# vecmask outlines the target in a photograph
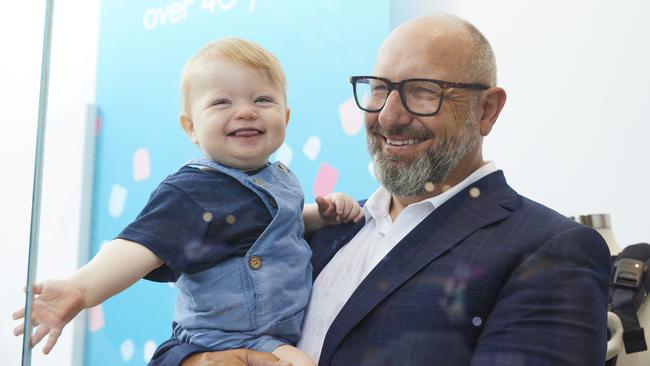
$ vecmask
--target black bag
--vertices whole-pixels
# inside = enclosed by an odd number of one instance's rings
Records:
[[[623,340],[626,353],[630,354],[647,350],[647,346],[644,331],[639,322],[637,314],[638,310],[645,300],[650,288],[650,274],[648,270],[650,266],[650,244],[642,243],[628,246],[614,259],[613,272],[609,295],[610,310],[620,318],[623,326]]]

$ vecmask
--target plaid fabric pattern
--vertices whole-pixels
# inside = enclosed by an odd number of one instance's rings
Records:
[[[606,314],[610,256],[603,239],[594,231],[518,194],[508,186],[501,171],[487,176],[458,194],[436,210],[399,243],[364,280],[343,308],[327,333],[319,362],[319,366],[397,365],[579,365],[590,366],[603,364],[606,346]],[[338,250],[350,240],[364,224],[330,227],[311,237],[315,278]]]

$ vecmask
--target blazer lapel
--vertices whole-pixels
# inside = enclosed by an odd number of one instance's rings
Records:
[[[319,361],[319,365],[329,365],[335,350],[350,330],[386,297],[421,269],[464,239],[473,232],[485,226],[508,217],[519,201],[518,195],[506,183],[502,172],[498,171],[485,177],[456,195],[439,207],[426,218],[390,251],[386,257],[368,274],[344,306],[332,324],[326,336]],[[478,188],[479,196],[475,197],[469,194],[471,188]]]

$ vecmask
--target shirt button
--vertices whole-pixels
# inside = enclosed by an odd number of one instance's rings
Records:
[[[254,180],[254,184],[255,184],[260,187],[263,187],[264,183],[260,178],[255,178]]]
[[[261,268],[262,266],[262,258],[258,256],[254,255],[250,257],[249,258],[248,263],[250,268],[254,270],[257,270]]]
[[[272,197],[270,197],[269,200],[269,204],[275,209],[279,208],[278,207],[276,200]]]
[[[288,169],[283,163],[279,162],[278,164],[278,168],[285,172],[285,173],[288,172]]]

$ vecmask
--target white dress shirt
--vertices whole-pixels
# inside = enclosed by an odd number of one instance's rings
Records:
[[[440,205],[468,186],[496,170],[494,162],[489,162],[478,169],[461,182],[437,196],[414,203],[405,207],[393,223],[389,213],[391,194],[382,186],[372,194],[363,207],[366,222],[362,229],[352,238],[348,244],[341,248],[319,274],[314,283],[302,328],[302,335],[297,347],[310,356],[314,361],[318,362],[326,334],[339,312],[359,285],[372,269],[412,230]]]

